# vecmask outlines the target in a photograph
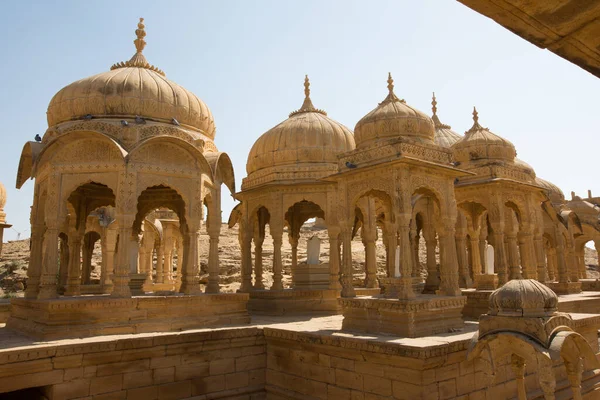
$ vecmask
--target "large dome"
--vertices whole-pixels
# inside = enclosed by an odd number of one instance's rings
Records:
[[[478,113],[474,107],[473,116],[474,124],[465,134],[461,139],[452,145],[452,147],[456,161],[460,162],[464,162],[480,160],[497,160],[514,161],[516,154],[515,146],[509,141],[495,134],[488,129],[481,126],[478,122]]]
[[[142,53],[146,43],[143,19],[141,19],[136,32],[137,38],[134,42],[138,52],[128,61],[113,65],[110,71],[79,80],[64,87],[53,97],[48,107],[47,114],[48,125],[52,126],[69,121],[83,119],[87,116],[93,118],[134,118],[138,116],[154,121],[170,123],[175,119],[184,127],[200,131],[207,137],[214,139],[215,131],[213,116],[205,103],[188,90],[166,78],[164,72],[149,64]]]
[[[433,143],[435,133],[433,121],[428,115],[406,104],[404,100],[399,99],[394,93],[393,89],[394,87],[391,73],[388,77],[388,86],[389,94],[377,107],[366,115],[356,124],[355,131],[355,136],[357,147],[364,147],[372,144],[379,139],[389,139],[403,137],[407,137],[419,141],[429,143]]]
[[[500,288],[496,290],[490,295],[488,315],[528,317],[546,317],[555,314],[558,310],[558,297],[551,289],[534,279],[515,279],[508,282]]]
[[[259,137],[250,151],[247,163],[247,171],[249,175],[264,168],[287,165],[310,164],[321,165],[325,163],[337,165],[337,155],[354,149],[355,145],[352,133],[347,127],[329,118],[325,112],[314,107],[311,101],[308,77],[305,78],[305,99],[301,108],[291,113],[288,118]]]

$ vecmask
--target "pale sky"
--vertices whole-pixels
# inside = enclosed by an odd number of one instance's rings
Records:
[[[8,192],[7,221],[15,226],[4,234],[4,241],[29,236],[29,211],[33,194],[33,181],[28,181],[20,191],[14,185],[22,144],[47,130],[46,107],[54,94],[71,82],[108,70],[113,63],[130,59],[134,52],[134,32],[139,17],[145,17],[147,44],[144,54],[150,62],[165,71],[167,77],[195,93],[211,108],[217,127],[216,145],[234,161],[237,189],[245,175],[246,156],[255,140],[302,104],[304,74],[311,78],[311,96],[315,106],[326,110],[330,117],[353,129],[357,121],[385,98],[388,70],[395,79],[396,94],[418,109],[431,113],[431,92],[436,91],[440,119],[461,134],[472,125],[472,106],[477,105],[481,125],[515,143],[519,157],[533,166],[538,176],[557,184],[569,198],[571,190],[582,196],[590,189],[600,196],[600,181],[597,177],[600,124],[599,101],[600,79],[548,51],[540,49],[458,2],[447,0],[388,0],[354,1],[346,0],[260,1],[16,1],[3,3],[0,19],[0,75],[3,79],[0,92],[1,143],[3,150],[0,177]],[[223,216],[226,221],[234,202],[227,194],[223,199]]]

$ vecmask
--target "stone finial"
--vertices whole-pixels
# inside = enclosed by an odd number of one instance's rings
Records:
[[[297,114],[308,112],[316,112],[325,115],[327,115],[325,111],[315,108],[310,98],[310,82],[308,76],[309,75],[305,75],[304,86],[304,90],[305,98],[301,108],[289,114],[290,117]]]
[[[592,191],[590,190],[588,190],[588,198],[590,198],[591,200],[592,196]]]
[[[135,31],[137,37],[134,41],[135,46],[137,51],[137,53],[142,53],[143,50],[147,42],[143,39],[146,35],[145,29],[145,25],[143,24],[144,18],[140,18],[138,25],[137,24],[138,28]]]
[[[477,111],[475,106],[474,105],[472,114],[473,116],[473,122],[474,120],[473,126],[465,133],[470,133],[476,131],[483,130],[487,130],[487,128],[482,127],[479,123],[478,111]]]
[[[132,67],[148,69],[160,74],[160,75],[165,76],[164,72],[158,68],[150,64],[146,59],[142,52],[146,45],[146,41],[144,39],[146,35],[145,26],[143,23],[144,19],[140,18],[138,25],[138,29],[135,30],[136,38],[134,42],[136,48],[136,52],[133,56],[129,61],[121,62],[115,64],[111,66],[111,70],[122,68]]]
[[[405,103],[405,99],[400,99],[395,95],[394,90],[394,81],[391,75],[391,72],[388,72],[388,77],[387,81],[388,85],[387,84],[388,92],[389,92],[386,98],[380,103],[378,104],[383,105],[392,102],[400,102]]]
[[[473,118],[474,124],[478,124],[478,113],[475,106],[474,105],[473,112]]]
[[[437,110],[437,100],[436,102],[435,92],[433,92],[432,100],[431,105],[432,103],[432,108],[433,116],[436,116]]]

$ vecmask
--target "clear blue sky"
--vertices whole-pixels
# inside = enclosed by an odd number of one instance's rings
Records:
[[[478,107],[481,124],[515,143],[519,157],[532,165],[539,176],[556,183],[568,197],[571,190],[583,195],[588,188],[600,195],[597,165],[600,129],[600,80],[550,52],[538,48],[459,3],[451,0],[387,1],[313,0],[291,1],[211,1],[37,1],[4,2],[0,16],[0,75],[3,80],[0,92],[1,141],[3,150],[0,177],[8,191],[7,220],[26,238],[29,234],[29,207],[32,202],[33,186],[31,180],[20,190],[13,189],[22,144],[47,130],[46,109],[53,94],[70,82],[108,70],[113,63],[129,59],[134,54],[134,32],[139,17],[144,17],[147,31],[145,54],[150,62],[166,72],[167,77],[194,92],[213,110],[217,128],[216,145],[233,159],[238,187],[245,174],[246,157],[252,144],[261,134],[281,121],[302,104],[304,74],[310,74],[313,104],[350,128],[385,97],[387,72],[394,75],[397,95],[419,109],[430,113],[431,91],[437,92],[439,117],[461,134],[471,126],[472,105]],[[223,214],[226,219],[234,203],[230,198],[223,198]],[[17,238],[15,230],[5,233],[5,240]]]

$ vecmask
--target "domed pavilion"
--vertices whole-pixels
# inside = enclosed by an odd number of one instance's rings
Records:
[[[57,299],[62,291],[67,296],[78,296],[87,278],[86,265],[81,264],[82,245],[89,250],[88,232],[97,231],[91,241],[101,240],[103,251],[103,292],[116,299],[132,297],[132,290],[139,292],[141,283],[150,291],[174,290],[187,295],[200,294],[199,271],[199,236],[205,206],[208,211],[207,228],[210,238],[208,293],[219,293],[218,239],[221,225],[220,197],[222,183],[235,192],[234,172],[228,155],[219,151],[214,143],[215,125],[210,109],[200,98],[166,77],[165,73],[148,62],[143,52],[146,45],[144,19],[140,19],[134,42],[137,51],[129,61],[114,64],[109,71],[79,80],[64,87],[52,99],[47,110],[48,128],[40,141],[26,143],[21,156],[16,185],[19,189],[29,177],[34,179],[34,201],[31,210],[31,260],[29,265],[26,299],[12,307],[33,307],[33,300]],[[155,212],[161,210],[173,213],[164,221],[175,219],[180,243],[178,251],[177,278],[164,283],[161,279],[169,269],[170,257],[159,250],[163,232]],[[14,317],[8,325],[34,330],[29,321]],[[172,310],[160,318],[190,318]],[[192,318],[183,324],[202,326],[198,319]],[[65,288],[61,288],[56,276],[66,276]],[[218,302],[226,298],[217,296],[203,302]],[[230,303],[245,301],[242,296]],[[156,268],[156,282],[151,278]],[[177,324],[166,323],[175,330]],[[90,303],[83,301],[82,309]],[[130,309],[122,309],[125,316]]]

